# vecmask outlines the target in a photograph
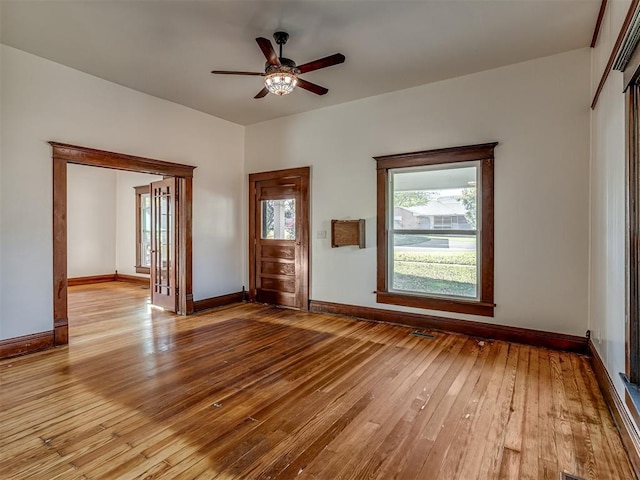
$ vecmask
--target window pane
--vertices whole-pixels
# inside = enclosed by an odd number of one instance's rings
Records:
[[[139,224],[140,232],[140,251],[139,266],[144,267],[151,267],[151,239],[150,235],[151,227],[151,211],[150,194],[140,194],[140,226]]]
[[[262,206],[262,217],[261,239],[274,239],[295,240],[295,199],[280,199],[278,200],[264,200],[261,202]]]
[[[477,298],[477,280],[478,276],[477,259],[477,243],[475,235],[435,235],[401,234],[395,233],[393,237],[393,267],[391,287],[393,290],[438,295]]]
[[[393,229],[400,230],[475,230],[477,215],[477,196],[476,183],[477,169],[475,165],[456,168],[418,170],[398,172],[393,172]]]

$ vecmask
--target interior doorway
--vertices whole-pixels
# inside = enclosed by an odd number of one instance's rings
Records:
[[[158,232],[162,232],[162,226],[171,224],[176,234],[163,237],[158,233],[155,245],[159,251],[156,285],[160,293],[169,298],[164,300],[169,306],[174,305],[176,312],[184,315],[193,313],[192,279],[192,194],[193,166],[174,163],[93,149],[54,142],[49,142],[53,150],[53,291],[54,337],[55,345],[68,344],[67,261],[67,164],[76,164],[159,175],[170,178],[171,186],[163,185],[158,188],[157,195]],[[175,279],[173,285],[169,284],[169,275]],[[152,293],[154,289],[154,279],[152,271]],[[156,296],[156,301],[162,302],[161,298]]]
[[[307,310],[309,297],[309,189],[310,167],[258,173],[249,175],[249,267],[249,300]]]

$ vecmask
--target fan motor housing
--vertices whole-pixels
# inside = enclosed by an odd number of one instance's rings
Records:
[[[280,31],[274,33],[273,37],[277,45],[285,45],[290,35],[286,32]]]

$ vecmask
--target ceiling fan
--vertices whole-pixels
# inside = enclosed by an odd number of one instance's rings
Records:
[[[328,89],[300,78],[299,75],[345,62],[345,56],[339,53],[297,66],[293,60],[283,57],[282,52],[283,45],[287,42],[290,34],[280,31],[274,33],[273,37],[276,43],[280,48],[279,55],[277,55],[270,40],[262,37],[255,38],[257,43],[267,60],[264,73],[259,72],[225,71],[215,70],[210,73],[217,74],[260,76],[264,77],[264,87],[254,98],[262,98],[268,94],[285,95],[291,93],[296,86],[322,96],[327,93]]]

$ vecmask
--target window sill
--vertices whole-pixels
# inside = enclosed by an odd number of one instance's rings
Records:
[[[137,266],[135,267],[136,273],[149,274],[150,274],[150,269],[149,267],[145,267]]]
[[[380,303],[398,305],[428,309],[493,317],[495,304],[481,302],[450,298],[427,297],[423,296],[384,292],[377,292],[376,301]]]
[[[629,410],[637,423],[640,423],[640,386],[630,382],[628,378],[624,373],[620,373],[627,394],[626,397],[626,403],[629,408]]]

